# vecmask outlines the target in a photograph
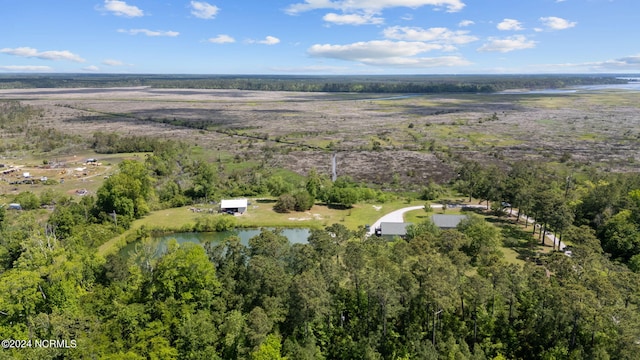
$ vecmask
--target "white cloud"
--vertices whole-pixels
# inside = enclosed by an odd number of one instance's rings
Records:
[[[412,42],[402,41],[382,40],[378,41],[360,42],[344,45],[318,44],[312,46],[308,50],[309,55],[320,58],[327,58],[357,62],[367,65],[376,66],[385,66],[409,68],[423,68],[447,66],[461,66],[470,65],[469,61],[457,56],[431,57],[416,57],[416,55],[433,50],[441,50],[446,49],[446,46],[416,41]]]
[[[551,16],[553,17],[542,17],[539,19],[548,29],[555,30],[562,30],[574,27],[576,26],[577,22],[572,22],[562,18]]]
[[[413,41],[424,41],[448,44],[464,44],[478,40],[478,38],[474,36],[468,35],[469,31],[454,31],[440,27],[425,29],[417,27],[405,27],[396,26],[387,28],[383,32],[384,36],[389,39]]]
[[[512,31],[523,30],[523,28],[521,22],[517,20],[513,19],[509,19],[505,18],[502,22],[500,22],[497,26],[498,29],[504,31]]]
[[[460,27],[465,27],[470,26],[475,24],[475,22],[471,20],[464,20],[458,23],[459,28]]]
[[[179,35],[179,32],[171,31],[154,31],[146,29],[131,29],[127,30],[123,29],[119,29],[118,32],[122,33],[126,33],[132,35],[144,34],[144,35],[152,37],[175,37]]]
[[[38,53],[37,49],[26,47],[22,47],[18,48],[10,49],[12,48],[6,48],[0,49],[0,53],[3,53],[16,56],[27,57],[37,57]]]
[[[640,72],[640,54],[620,58],[602,61],[578,63],[563,63],[530,65],[527,72],[537,73],[541,73],[545,72],[550,73],[625,73],[631,73]]]
[[[125,64],[121,61],[112,59],[106,59],[102,61],[102,64],[109,66],[122,66]]]
[[[280,43],[280,39],[276,37],[272,36],[266,36],[264,40],[259,40],[249,39],[245,40],[245,43],[253,44],[257,43],[259,44],[270,45],[274,45]]]
[[[96,72],[100,71],[100,69],[99,67],[94,65],[90,65],[90,66],[85,67],[82,69],[83,71],[92,72]]]
[[[614,72],[625,71],[640,71],[640,54],[635,55],[599,62],[591,63],[587,64],[593,69],[599,71],[610,71]]]
[[[36,58],[44,60],[64,60],[78,62],[84,62],[85,60],[79,56],[70,52],[66,50],[60,51],[48,51],[40,52],[36,49],[28,47],[22,47],[20,48],[6,48],[0,49],[0,53],[17,56],[24,57],[32,58]]]
[[[224,34],[221,34],[213,38],[208,39],[207,41],[213,43],[221,44],[228,43],[234,43],[236,40],[232,37],[228,35]]]
[[[486,52],[500,52],[504,53],[519,50],[534,48],[536,43],[535,41],[529,40],[523,35],[518,35],[509,37],[500,39],[501,38],[489,38],[489,42],[480,47],[477,51]]]
[[[442,45],[434,44],[429,44],[422,42],[390,41],[391,40],[376,40],[378,41],[358,42],[346,45],[316,44],[308,49],[308,53],[313,56],[349,60],[362,61],[366,59],[387,58],[402,56],[413,56],[421,53],[439,49],[442,49]]]
[[[457,56],[447,56],[443,57],[423,58],[405,58],[399,57],[395,58],[381,59],[371,62],[365,64],[369,65],[374,65],[407,68],[425,68],[442,67],[465,66],[471,65],[472,63],[465,59]]]
[[[10,71],[15,72],[49,72],[53,70],[51,67],[47,66],[31,66],[12,65],[8,66],[0,66],[0,70]]]
[[[274,45],[280,43],[280,39],[279,39],[276,37],[270,36],[266,36],[266,37],[264,40],[258,41],[258,43],[268,45]]]
[[[345,14],[327,13],[323,18],[324,21],[332,23],[339,25],[355,25],[378,24],[382,24],[384,21],[384,19],[379,17],[375,17],[373,13],[362,14]]]
[[[129,5],[124,1],[114,0],[105,0],[103,10],[110,12],[117,16],[130,17],[139,17],[144,16],[144,12],[139,8],[135,6]]]
[[[218,13],[220,9],[216,6],[208,3],[207,2],[191,1],[190,5],[192,9],[191,14],[198,18],[205,19],[213,19]]]
[[[401,7],[418,8],[424,6],[435,6],[437,9],[444,8],[449,12],[457,12],[463,9],[465,5],[461,0],[338,0],[334,1],[328,0],[305,0],[304,3],[291,4],[285,11],[292,15],[308,11],[319,9],[331,9],[340,10],[348,12],[361,10],[377,12],[386,8]]]

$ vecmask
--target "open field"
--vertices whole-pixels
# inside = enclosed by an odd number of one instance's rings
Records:
[[[246,160],[262,161],[272,168],[282,167],[303,174],[313,167],[326,174],[330,174],[330,159],[333,152],[338,152],[338,173],[373,183],[423,184],[428,180],[443,182],[452,178],[459,157],[496,162],[504,160],[524,160],[562,163],[577,169],[586,164],[608,171],[630,171],[640,169],[640,110],[636,92],[602,92],[558,94],[538,94],[424,95],[391,97],[379,94],[268,92],[229,90],[184,90],[135,87],[102,89],[30,89],[0,90],[0,100],[17,100],[43,110],[37,121],[42,126],[89,139],[95,131],[114,132],[126,135],[141,135],[184,140],[215,153],[223,153],[227,156],[241,156]]]
[[[377,204],[358,204],[350,209],[340,209],[332,208],[322,205],[316,205],[310,210],[305,212],[277,213],[272,210],[275,201],[267,199],[253,199],[252,204],[247,212],[240,216],[235,216],[238,226],[248,228],[275,227],[288,228],[301,227],[315,229],[322,229],[332,224],[339,223],[352,230],[356,230],[364,225],[374,223],[378,218],[387,213],[405,207],[419,205],[419,202],[409,202],[398,200],[392,202]],[[192,206],[167,209],[154,212],[134,222],[129,230],[100,246],[98,252],[103,255],[107,254],[124,245],[127,237],[134,233],[143,226],[150,230],[163,229],[178,231],[186,226],[193,226],[199,217],[224,216],[230,216],[225,214],[210,214],[206,212],[207,206],[195,206],[206,211],[200,213],[191,211]]]

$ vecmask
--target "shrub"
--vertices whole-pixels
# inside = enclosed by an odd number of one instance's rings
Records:
[[[216,216],[203,216],[197,219],[194,228],[195,231],[200,232],[219,232],[231,230],[236,227],[236,220],[234,216],[224,215],[220,215]]]
[[[441,187],[436,184],[430,183],[422,189],[419,198],[422,200],[430,201],[435,200],[439,197],[443,195],[443,191]]]
[[[287,213],[293,211],[297,211],[299,212],[306,211],[312,208],[316,200],[310,195],[308,191],[304,190],[299,192],[298,192],[293,195],[289,194],[283,194],[279,196],[277,201],[273,207],[274,211],[281,213]]]
[[[312,208],[314,204],[315,201],[311,195],[306,191],[300,191],[294,195],[294,198],[295,202],[294,207],[295,211],[306,211]]]
[[[287,213],[291,211],[295,210],[296,205],[296,201],[294,197],[292,195],[288,194],[283,194],[279,196],[277,201],[273,208],[275,212],[283,213]]]
[[[40,201],[37,195],[30,191],[26,191],[20,193],[15,197],[14,202],[20,204],[22,209],[27,210],[31,210],[39,208],[40,204]]]

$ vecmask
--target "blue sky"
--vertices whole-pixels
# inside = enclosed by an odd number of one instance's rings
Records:
[[[258,0],[219,0],[197,1],[165,0],[0,0],[2,19],[0,23],[0,72],[148,73],[204,74],[382,74],[557,73],[640,73],[640,0]]]

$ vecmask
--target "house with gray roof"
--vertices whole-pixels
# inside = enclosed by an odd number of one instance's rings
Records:
[[[395,236],[404,237],[407,235],[407,227],[412,223],[407,223],[401,222],[403,223],[389,222],[380,222],[380,227],[376,229],[376,235],[380,236],[395,237]]]

